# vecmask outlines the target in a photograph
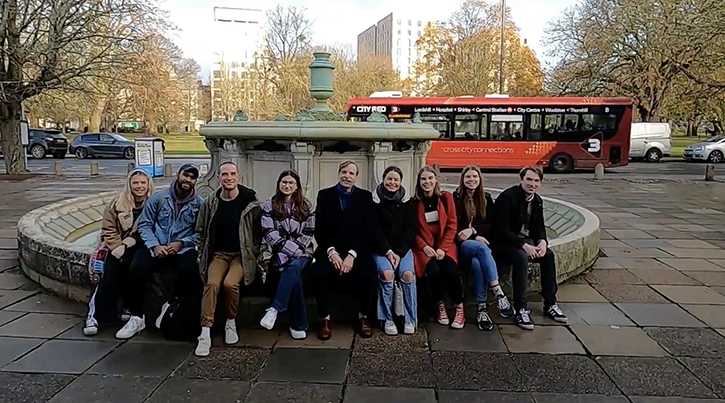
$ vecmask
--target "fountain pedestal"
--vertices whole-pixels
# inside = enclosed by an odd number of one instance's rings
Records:
[[[360,168],[358,186],[372,191],[382,179],[382,173],[387,166],[397,165],[404,173],[403,184],[411,195],[417,172],[424,164],[430,141],[440,135],[430,124],[403,124],[364,122],[304,121],[241,122],[213,122],[202,128],[200,132],[206,139],[206,145],[211,154],[211,167],[209,173],[201,179],[198,188],[203,197],[209,197],[218,186],[217,168],[222,162],[233,161],[240,169],[242,184],[256,190],[260,199],[271,197],[274,193],[277,176],[282,170],[293,169],[299,172],[305,196],[314,201],[318,190],[336,184],[339,164],[347,160],[354,161]]]

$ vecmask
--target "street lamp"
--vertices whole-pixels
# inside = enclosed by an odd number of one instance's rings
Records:
[[[504,78],[503,73],[504,57],[505,23],[505,0],[501,0],[501,27],[500,50],[499,78],[499,94],[503,94]]]

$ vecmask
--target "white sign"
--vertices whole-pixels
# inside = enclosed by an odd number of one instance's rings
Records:
[[[20,126],[21,142],[23,146],[28,146],[29,144],[29,126],[27,121],[20,121]]]
[[[140,166],[151,166],[152,159],[151,156],[151,151],[148,149],[137,149],[137,160],[138,158],[137,165]]]

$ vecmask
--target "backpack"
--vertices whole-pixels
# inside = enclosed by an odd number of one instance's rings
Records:
[[[201,331],[201,327],[199,318],[201,317],[201,302],[200,298],[186,297],[182,298],[176,297],[169,302],[170,306],[166,311],[161,322],[161,328],[164,338],[168,340],[181,341],[196,341]]]

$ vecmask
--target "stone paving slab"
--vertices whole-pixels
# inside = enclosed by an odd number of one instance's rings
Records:
[[[657,357],[666,356],[667,352],[660,347],[657,342],[648,336],[642,329],[631,327],[573,325],[572,330],[576,336],[584,345],[588,351],[595,356],[652,356]]]
[[[155,388],[159,386],[163,379],[128,376],[83,375],[79,377],[48,402],[51,403],[141,403],[145,401]],[[173,400],[178,401],[184,398],[178,397]]]
[[[86,341],[52,340],[46,342],[42,346],[16,361],[2,368],[3,371],[38,373],[52,373],[81,374],[116,347],[120,342]]]
[[[469,391],[447,390],[441,390],[439,393],[439,402],[442,403],[535,403],[532,396],[527,393],[503,392],[479,392]]]
[[[209,402],[220,403],[236,403],[244,401],[250,390],[251,386],[250,382],[234,381],[210,381],[193,379],[171,378],[164,382],[153,394],[146,402],[151,403],[157,403],[178,402],[183,403]],[[269,402],[277,401],[272,398]]]

